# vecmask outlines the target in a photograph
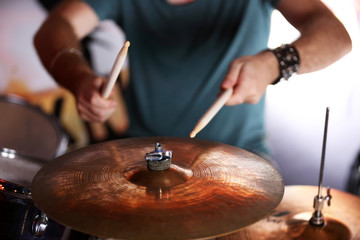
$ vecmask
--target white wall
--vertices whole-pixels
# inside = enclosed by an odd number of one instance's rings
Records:
[[[40,23],[45,17],[45,13],[41,8],[36,5],[34,0],[1,0],[0,3],[0,84],[0,90],[3,91],[7,88],[10,82],[21,82],[32,91],[41,91],[51,89],[56,86],[48,74],[43,69],[37,57],[32,44],[32,38]]]

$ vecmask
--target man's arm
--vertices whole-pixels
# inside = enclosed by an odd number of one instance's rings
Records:
[[[351,40],[347,32],[342,24],[324,4],[319,0],[280,0],[278,4],[277,8],[292,25],[300,31],[300,37],[292,43],[299,52],[300,62],[299,74],[313,72],[321,69],[331,64],[351,51]],[[222,89],[233,87],[235,92],[226,105],[234,105],[244,103],[257,103],[261,98],[265,92],[268,85],[272,83],[279,75],[279,64],[274,54],[269,51],[265,51],[253,56],[247,56],[236,59],[232,62],[227,75],[222,84]]]
[[[115,101],[103,99],[100,95],[100,90],[105,79],[99,77],[95,74],[82,54],[80,40],[94,30],[99,25],[99,18],[90,6],[83,2],[71,0],[61,2],[56,9],[51,12],[36,34],[34,40],[34,44],[40,58],[44,66],[48,71],[60,85],[70,90],[74,95],[77,101],[77,107],[80,117],[88,121],[105,121],[112,113],[115,109]]]
[[[351,40],[346,30],[342,24],[326,6],[319,0],[281,0],[278,5],[277,8],[283,15],[294,27],[300,31],[301,35],[302,36],[292,43],[297,47],[301,60],[301,64],[298,74],[307,73],[319,70],[331,64],[350,52],[352,47]]]

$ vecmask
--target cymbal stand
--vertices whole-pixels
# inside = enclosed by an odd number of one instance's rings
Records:
[[[327,202],[327,205],[330,206],[330,201],[332,197],[330,193],[330,189],[328,186],[327,191],[327,195],[323,197],[322,194],[322,187],[323,175],[325,159],[326,146],[327,134],[328,125],[329,111],[329,107],[327,107],[326,112],[325,124],[323,140],[322,154],[321,161],[319,180],[318,190],[318,194],[319,195],[315,196],[313,206],[315,210],[310,220],[310,223],[316,226],[323,226],[324,224],[324,218],[322,212],[321,212],[324,206],[325,202]]]

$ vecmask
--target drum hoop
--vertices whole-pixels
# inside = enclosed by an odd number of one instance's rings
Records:
[[[4,192],[8,195],[12,196],[13,197],[20,198],[33,205],[30,189],[22,186],[15,183],[10,182],[0,178],[0,192]]]
[[[18,151],[8,148],[0,148],[0,151],[1,157],[10,158],[14,158],[18,157],[26,159],[30,159],[40,164],[44,165],[48,163],[49,162],[44,159],[43,159],[32,157],[27,156],[24,154]]]

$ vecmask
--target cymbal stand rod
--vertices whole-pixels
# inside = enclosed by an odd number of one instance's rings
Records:
[[[323,226],[324,224],[324,220],[323,216],[321,212],[323,208],[325,202],[327,201],[327,202],[330,207],[330,201],[331,197],[330,192],[330,188],[327,189],[327,196],[323,197],[322,196],[323,175],[324,169],[325,157],[326,149],[327,131],[328,127],[329,111],[329,107],[327,107],[326,110],[326,114],[324,131],[323,142],[321,161],[318,189],[318,194],[314,199],[314,206],[313,206],[315,210],[309,222],[317,226]]]
[[[323,143],[322,150],[321,162],[319,178],[318,192],[318,196],[320,199],[321,195],[322,189],[323,173],[324,171],[325,155],[326,151],[327,133],[328,126],[329,112],[329,107],[327,107],[326,110],[325,126],[324,129]]]

